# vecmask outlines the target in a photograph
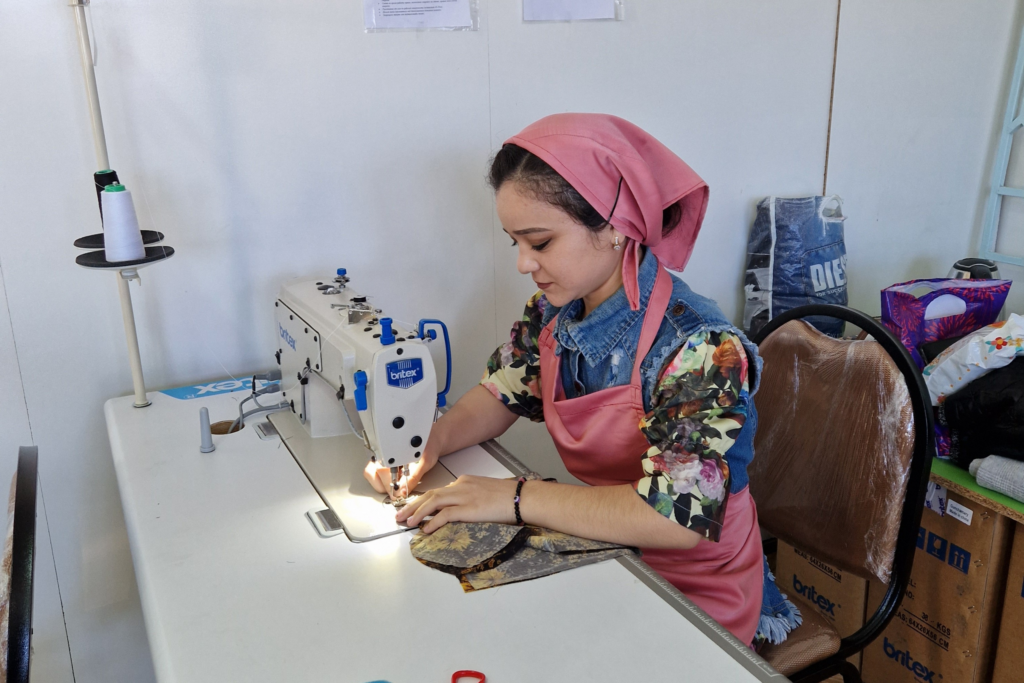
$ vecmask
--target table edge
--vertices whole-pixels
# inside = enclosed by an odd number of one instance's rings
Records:
[[[760,681],[783,681],[789,680],[776,671],[747,645],[742,643],[639,558],[626,555],[615,560],[692,624],[703,634],[718,643],[724,651]],[[483,449],[509,470],[522,475],[531,471],[520,461],[495,441],[491,440],[480,444]]]

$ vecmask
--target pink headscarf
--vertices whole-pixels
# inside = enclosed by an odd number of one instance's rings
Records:
[[[623,267],[624,288],[633,311],[639,308],[638,274],[640,251],[636,244],[646,245],[667,268],[681,271],[688,261],[701,226],[708,202],[708,186],[688,165],[654,137],[628,121],[606,114],[565,113],[548,116],[534,123],[506,141],[523,148],[542,159],[567,181],[604,217],[612,213],[611,224],[627,238]],[[681,202],[682,216],[680,223],[667,238],[662,238],[663,209],[677,202]]]

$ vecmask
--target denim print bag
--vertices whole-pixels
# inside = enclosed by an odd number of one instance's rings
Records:
[[[784,312],[802,305],[816,303],[847,305],[846,255],[842,201],[837,195],[828,197],[817,196],[798,198],[766,197],[758,203],[757,212],[748,242],[747,270],[744,286],[745,291],[744,332],[752,338],[768,321]],[[842,336],[844,321],[825,317],[811,317],[806,320],[825,334],[835,337]]]

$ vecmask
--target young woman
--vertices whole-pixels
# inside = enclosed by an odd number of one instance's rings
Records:
[[[713,301],[697,294],[665,269],[682,270],[689,258],[708,204],[708,186],[679,158],[645,131],[617,117],[592,114],[563,114],[544,118],[507,141],[493,160],[490,176],[502,225],[518,252],[518,271],[532,278],[540,290],[529,300],[508,341],[491,355],[482,383],[467,393],[434,425],[422,461],[407,482],[411,489],[440,456],[503,434],[520,417],[544,421],[568,470],[591,487],[530,480],[520,486],[518,481],[465,476],[445,488],[429,491],[398,512],[398,521],[422,526],[426,534],[453,520],[535,524],[579,536],[640,547],[646,562],[742,641],[752,643],[759,622],[764,572],[756,510],[747,487],[746,468],[752,458],[756,415],[753,400],[761,364],[755,347],[726,319]],[[369,468],[367,476],[383,493],[388,470]]]

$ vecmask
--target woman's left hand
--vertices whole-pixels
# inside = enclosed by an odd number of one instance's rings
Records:
[[[448,522],[496,522],[510,524],[516,524],[513,501],[518,481],[465,475],[458,477],[456,481],[442,488],[430,490],[405,506],[396,513],[396,521],[412,527],[419,526],[425,517],[434,515],[422,528],[423,533],[430,534]]]

